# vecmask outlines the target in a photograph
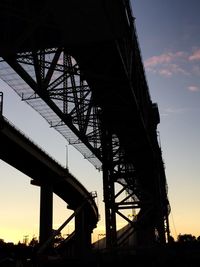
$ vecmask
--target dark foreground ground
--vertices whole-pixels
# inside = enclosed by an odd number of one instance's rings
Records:
[[[108,252],[110,251],[96,251],[88,255],[82,255],[82,257],[71,258],[67,257],[60,257],[57,255],[44,255],[40,258],[31,257],[32,255],[28,255],[26,250],[19,250],[7,255],[3,254],[0,249],[0,267],[69,267],[81,267],[85,266],[90,267],[90,266],[97,267],[110,266],[131,267],[129,266],[138,267],[167,267],[171,266],[184,267],[195,267],[200,266],[200,244],[183,244],[173,243],[175,244],[168,245],[164,247],[158,247],[142,249],[132,250],[121,250],[120,253],[117,251]]]
[[[89,259],[82,262],[77,262],[77,265],[72,262],[71,265],[67,265],[64,263],[59,266],[91,266],[100,267],[108,266],[133,267],[169,267],[173,266],[182,267],[200,267],[200,246],[194,246],[186,245],[178,246],[174,245],[169,247],[170,246],[163,248],[145,249],[138,250],[133,253],[129,253],[124,252],[119,254],[111,253],[97,253],[93,260],[91,262]]]

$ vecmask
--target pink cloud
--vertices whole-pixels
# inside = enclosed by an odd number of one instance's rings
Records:
[[[200,88],[196,86],[195,86],[192,85],[188,87],[188,90],[192,92],[199,92],[200,90]]]
[[[159,56],[154,56],[148,59],[144,62],[145,66],[146,67],[150,67],[160,64],[167,63],[171,61],[171,58],[169,54],[163,54]]]
[[[158,55],[160,56],[154,56],[148,59],[144,62],[145,67],[151,67],[161,64],[165,64],[169,63],[178,58],[180,58],[185,57],[185,53],[181,51],[177,51],[179,52],[173,53],[169,52],[169,53]]]
[[[194,51],[192,55],[190,56],[189,57],[190,62],[191,61],[196,60],[200,60],[200,49],[199,49],[195,51]]]
[[[164,75],[162,76],[168,77],[172,76],[172,72],[168,69],[161,69],[160,71],[159,69],[159,74]]]
[[[180,74],[187,75],[191,74],[186,70],[187,68],[185,63],[189,62],[188,61],[188,55],[186,52],[180,51],[176,51],[178,52],[172,53],[173,52],[164,53],[160,55],[151,57],[145,61],[144,60],[144,65],[147,70],[148,71],[155,74],[159,74],[166,77],[170,77],[175,74]]]
[[[189,73],[182,68],[176,64],[168,63],[170,64],[165,64],[163,67],[156,70],[154,67],[154,69],[152,68],[148,68],[148,70],[154,73],[158,73],[163,76],[167,77],[171,77],[174,74],[180,74],[189,75]]]
[[[171,70],[171,72],[175,74],[180,73],[185,75],[189,75],[189,73],[181,67],[179,65],[175,64],[170,64],[169,66]]]

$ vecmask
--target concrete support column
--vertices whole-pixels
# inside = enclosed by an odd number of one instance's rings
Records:
[[[92,228],[90,225],[88,220],[88,216],[85,210],[83,208],[75,217],[75,231],[76,239],[75,237],[76,242],[75,249],[75,254],[81,258],[86,258],[87,260],[87,257],[90,251],[91,247],[91,238]]]
[[[53,211],[53,194],[52,185],[46,184],[41,184],[40,189],[40,226],[39,233],[40,231],[39,238],[39,243],[42,244],[52,235],[52,231]]]

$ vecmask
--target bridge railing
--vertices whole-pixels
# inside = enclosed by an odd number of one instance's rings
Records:
[[[143,121],[148,125],[149,117],[149,108],[151,108],[151,97],[144,67],[142,55],[136,28],[135,23],[135,19],[133,15],[132,8],[129,0],[122,0],[127,20],[128,25],[130,30],[130,39],[127,39],[125,47],[123,42],[119,44],[121,54],[124,62],[124,66],[126,66],[126,71],[129,77],[131,83],[136,85],[133,90],[136,98],[137,103],[143,117]],[[133,67],[133,63],[136,67]]]
[[[38,148],[38,150],[42,151],[45,155],[46,156],[49,158],[61,167],[66,169],[66,167],[59,162],[52,156],[46,151],[42,148],[35,142],[29,137],[21,130],[17,127],[11,122],[6,118],[4,117],[2,118],[13,128],[29,141],[30,143],[31,144]]]

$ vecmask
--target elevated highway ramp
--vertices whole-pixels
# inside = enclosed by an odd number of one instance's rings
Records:
[[[91,245],[89,238],[98,221],[98,212],[96,204],[92,194],[88,192],[85,188],[67,169],[63,167],[35,144],[21,132],[18,130],[2,116],[0,116],[0,159],[14,167],[35,181],[33,183],[41,186],[41,189],[44,184],[44,190],[51,188],[53,192],[66,202],[70,208],[75,211],[83,205],[81,212],[85,214],[86,220],[82,226],[84,228],[85,227],[83,235],[87,236],[87,241],[84,245],[86,246]],[[80,224],[84,222],[78,219],[75,223],[75,228],[77,223],[79,229],[75,229],[75,232],[79,232],[79,239],[81,235],[79,230],[81,229]],[[49,204],[47,201],[43,205],[47,208]],[[43,228],[48,228],[48,225],[39,225]],[[45,216],[45,210],[39,212],[44,212],[43,216]],[[76,217],[80,217],[79,213]],[[47,235],[45,238],[49,238]]]

